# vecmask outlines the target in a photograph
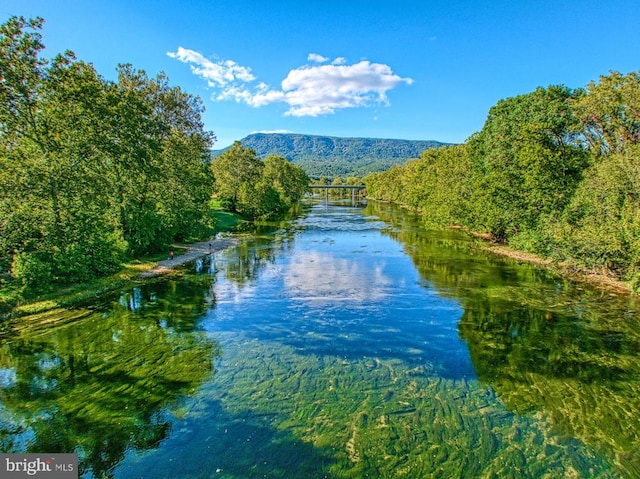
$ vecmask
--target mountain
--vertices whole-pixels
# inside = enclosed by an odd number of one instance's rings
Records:
[[[424,150],[448,145],[450,144],[435,141],[365,138],[347,138],[287,133],[254,133],[240,140],[243,145],[256,151],[258,157],[263,158],[270,154],[277,154],[302,167],[311,178],[330,177],[362,176],[375,171],[383,171],[395,164],[403,163],[412,158],[419,158]],[[226,149],[212,151],[212,157],[220,156]]]

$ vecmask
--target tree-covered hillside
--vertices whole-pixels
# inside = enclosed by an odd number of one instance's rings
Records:
[[[257,133],[248,136],[240,141],[242,145],[255,151],[260,159],[272,154],[279,155],[300,166],[313,178],[330,177],[363,176],[369,172],[383,171],[396,164],[403,163],[410,158],[418,158],[426,150],[443,146],[448,144],[435,141],[364,138],[349,138],[283,133]],[[213,158],[220,155],[227,149],[213,151]]]

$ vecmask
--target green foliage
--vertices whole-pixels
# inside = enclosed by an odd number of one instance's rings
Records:
[[[613,272],[637,285],[640,273],[640,192],[640,146],[629,147],[627,152],[607,156],[591,168],[572,199],[562,217],[551,224],[548,230],[555,248],[560,251],[563,257],[579,258],[581,263],[592,269]]]
[[[366,188],[368,197],[384,201],[390,201],[402,203],[403,195],[400,180],[403,173],[403,167],[400,165],[395,165],[384,172],[377,172],[369,174],[363,178]]]
[[[278,210],[283,206],[280,201],[280,197],[277,190],[265,181],[261,180],[255,184],[245,183],[240,184],[238,195],[237,210],[245,216],[252,218],[258,218],[267,216],[271,213]]]
[[[236,212],[243,213],[239,205],[240,199],[240,190],[243,184],[254,185],[259,181],[264,167],[263,163],[258,159],[254,150],[243,146],[240,142],[236,141],[231,148],[211,163],[211,168],[215,182],[214,188],[217,195],[225,208]]]
[[[255,133],[241,140],[242,145],[254,150],[259,158],[265,158],[272,154],[280,156],[299,166],[312,178],[331,177],[363,176],[371,172],[384,171],[394,165],[403,163],[409,158],[417,158],[425,149],[438,148],[447,144],[435,141],[421,141],[368,138],[345,138],[310,135],[274,133],[273,134]],[[223,154],[226,150],[212,152],[214,158]]]
[[[21,282],[27,293],[31,293],[35,291],[39,291],[43,292],[50,291],[52,287],[53,276],[50,262],[41,259],[40,255],[33,253],[23,253],[19,252],[13,256],[12,272],[15,279]]]
[[[614,72],[595,83],[590,83],[585,90],[571,90],[563,86],[553,86],[501,101],[491,109],[483,129],[461,146],[426,151],[421,158],[364,177],[369,198],[400,203],[422,212],[427,223],[437,225],[459,224],[469,229],[486,233],[513,246],[572,264],[580,268],[611,274],[626,281],[636,289],[640,284],[640,102],[640,73],[623,74]]]
[[[218,344],[206,338],[194,328],[206,305],[203,298],[208,285],[163,282],[122,291],[98,312],[77,308],[32,316],[24,320],[31,326],[0,346],[1,367],[15,370],[17,381],[0,392],[0,398],[9,419],[29,430],[30,442],[19,446],[25,452],[44,450],[79,450],[80,475],[87,473],[101,477],[113,476],[113,469],[128,450],[145,450],[154,447],[168,435],[170,428],[167,412],[178,408],[180,398],[197,388],[214,373],[212,359],[222,354]],[[7,435],[7,427],[2,427],[3,450],[13,450]],[[66,327],[50,328],[53,319]],[[181,308],[177,295],[191,306]],[[155,294],[162,299],[156,302]],[[37,388],[29,386],[38,382]]]
[[[600,83],[590,82],[586,89],[587,94],[572,100],[573,109],[582,122],[584,130],[584,135],[591,149],[598,155],[604,155],[624,151],[627,145],[637,144],[640,140],[640,72],[634,72],[624,75],[618,72],[612,72],[607,76],[600,76]]]
[[[24,254],[15,260],[13,271],[28,289],[50,286],[33,272],[35,263],[24,258],[38,258],[36,270],[45,271],[49,281],[70,276],[85,276],[87,271],[97,271],[92,263],[96,252],[94,245],[111,238],[102,234],[113,230],[114,223],[101,178],[99,146],[99,112],[104,103],[102,81],[90,65],[75,61],[71,53],[56,57],[51,63],[36,57],[43,46],[39,43],[23,48],[27,38],[37,34],[23,32],[24,29],[38,29],[42,24],[13,18],[0,28],[2,49],[0,53],[3,82],[3,96],[8,102],[0,107],[3,125],[0,183],[3,193],[0,205],[3,255]],[[118,255],[98,258],[99,263],[119,260]],[[120,243],[116,242],[104,248],[110,250]],[[21,50],[22,55],[18,57],[16,49]],[[114,267],[113,261],[106,269]]]
[[[469,140],[469,146],[473,171],[472,175],[471,226],[489,232],[498,239],[506,240],[525,230],[535,229],[540,215],[561,211],[568,202],[580,179],[582,171],[588,162],[586,152],[576,143],[580,130],[580,124],[572,113],[569,102],[581,94],[560,86],[553,86],[545,89],[539,88],[532,93],[501,101],[491,109],[483,129]]]
[[[54,285],[84,280],[115,271],[124,257],[162,249],[173,240],[200,235],[212,227],[208,206],[212,181],[206,162],[213,135],[203,130],[201,101],[170,86],[164,74],[152,79],[128,65],[121,66],[117,83],[104,81],[91,65],[76,60],[71,51],[47,61],[39,55],[44,48],[39,31],[44,21],[13,17],[0,27],[0,158],[0,257],[13,258],[12,275],[29,291],[37,292]]]
[[[264,161],[264,166],[263,177],[266,183],[272,186],[278,194],[280,204],[287,209],[297,203],[304,195],[307,191],[307,187],[310,181],[304,170],[301,167],[294,165],[281,156],[275,155],[268,155]]]
[[[208,148],[213,140],[212,134],[204,131],[201,116],[203,108],[199,99],[183,93],[180,89],[170,87],[164,74],[150,80],[143,71],[136,71],[128,64],[119,68],[119,82],[111,89],[115,111],[112,127],[125,141],[110,146],[115,155],[113,185],[124,235],[132,254],[140,254],[164,249],[172,240],[201,235],[210,227],[207,202],[211,192],[212,180],[204,159]]]
[[[250,218],[264,217],[285,212],[301,199],[307,190],[309,179],[303,169],[292,164],[285,159],[276,155],[271,155],[263,161],[258,158],[255,151],[243,146],[240,142],[236,141],[231,148],[221,155],[213,160],[211,167],[215,181],[215,191],[219,201],[225,208]]]
[[[364,179],[368,197],[401,203],[412,209],[423,211],[427,222],[433,225],[444,226],[463,222],[467,216],[468,199],[470,195],[469,180],[470,162],[466,145],[426,150],[420,159],[410,161],[404,165],[394,166],[386,172],[367,175]]]

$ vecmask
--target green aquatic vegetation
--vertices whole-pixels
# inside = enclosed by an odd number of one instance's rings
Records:
[[[233,416],[267,418],[271,427],[288,433],[319,450],[331,451],[334,461],[322,471],[333,478],[379,477],[383,478],[414,477],[561,477],[572,473],[579,477],[617,477],[606,472],[612,466],[587,447],[554,432],[553,423],[546,418],[521,416],[511,413],[496,396],[493,389],[476,380],[443,378],[429,365],[410,369],[402,360],[371,358],[355,361],[337,357],[306,355],[282,346],[249,341],[225,344],[225,354],[212,390],[206,394],[221,394],[220,401],[226,411]]]
[[[640,474],[640,461],[638,437],[640,410],[640,370],[637,364],[640,342],[638,318],[634,315],[638,301],[623,295],[619,296],[577,285],[548,271],[528,265],[522,266],[508,259],[488,256],[480,252],[466,239],[455,242],[456,231],[447,232],[442,236],[454,239],[448,243],[437,233],[422,233],[403,226],[386,232],[402,244],[424,279],[446,294],[459,299],[464,312],[458,326],[460,336],[466,341],[479,379],[496,390],[507,409],[515,414],[544,416],[562,434],[577,438],[600,455],[612,457],[622,476],[634,477]],[[373,210],[394,225],[407,218],[373,205]]]
[[[529,309],[527,315],[515,316],[506,302],[503,309],[470,308],[460,321],[460,332],[467,341],[479,377],[494,387],[509,409],[519,413],[542,411],[564,433],[579,439],[601,453],[615,458],[617,465],[628,477],[640,474],[640,461],[638,436],[640,411],[640,371],[637,364],[637,354],[640,349],[640,338],[636,331],[631,331],[629,321],[617,322],[602,320],[597,308],[588,309],[580,322],[567,315],[567,311],[573,312],[576,305],[568,304],[562,308],[556,305],[552,311]]]
[[[202,308],[171,306],[172,290],[177,284],[168,282],[161,301],[156,296],[163,283],[155,283],[153,292],[139,288],[123,293],[98,311],[84,310],[53,311],[21,322],[21,328],[0,345],[0,369],[2,380],[0,391],[0,451],[5,452],[79,452],[81,472],[90,472],[98,478],[120,461],[128,448],[145,449],[156,447],[172,430],[166,410],[178,406],[183,396],[194,391],[202,382],[213,374],[212,358],[220,354],[218,345],[194,330],[195,321],[202,312]],[[183,295],[195,294],[198,300],[188,304],[197,305],[203,302],[202,287],[180,288]],[[149,314],[139,315],[143,309]]]
[[[378,236],[379,223],[363,224],[376,242],[369,265],[381,274],[380,299],[365,295],[345,304],[346,293],[358,292],[355,275],[343,283],[339,280],[345,271],[373,280],[367,269],[307,271],[289,257],[303,250],[304,260],[326,257],[339,261],[361,247],[365,233],[330,235],[324,210],[318,222],[320,232],[310,238],[301,232],[304,220],[283,231],[266,223],[255,239],[217,256],[218,275],[187,273],[122,292],[90,310],[71,312],[51,327],[52,316],[42,315],[21,325],[0,350],[0,421],[2,450],[24,451],[26,447],[78,448],[85,472],[121,478],[156,477],[284,478],[325,477],[332,479],[426,477],[620,478],[637,476],[638,387],[636,358],[640,348],[632,301],[577,288],[543,271],[481,253],[468,238],[454,231],[426,232],[406,214],[383,233],[394,240]],[[74,352],[75,384],[65,374],[69,349]],[[289,271],[292,283],[280,283],[279,273]],[[419,274],[404,274],[413,262]],[[335,290],[340,300],[332,303],[328,297]],[[319,280],[322,294],[311,288]],[[399,304],[398,314],[385,314]],[[20,416],[22,402],[30,409]]]

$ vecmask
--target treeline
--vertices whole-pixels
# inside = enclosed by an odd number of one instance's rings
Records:
[[[117,81],[107,81],[99,75],[91,64],[77,60],[70,51],[49,60],[40,56],[44,48],[40,32],[44,20],[12,17],[0,29],[0,286],[19,288],[18,295],[47,292],[60,284],[76,283],[119,270],[123,260],[165,250],[172,242],[211,237],[214,219],[210,203],[215,187],[225,196],[227,181],[236,183],[240,175],[224,175],[223,169],[210,166],[210,149],[215,139],[214,134],[204,130],[201,116],[204,109],[200,99],[171,86],[163,73],[153,78],[127,64],[119,66]],[[282,207],[288,194],[286,180],[277,175],[287,170],[285,159],[272,159],[254,167],[261,175],[249,177],[229,207],[252,218]],[[256,180],[256,191],[249,186]]]
[[[572,90],[563,86],[540,87],[531,93],[503,100],[491,108],[482,130],[469,138],[465,144],[424,152],[421,158],[379,173],[369,174],[364,180],[370,198],[400,203],[422,212],[427,222],[434,226],[459,225],[472,231],[488,233],[498,241],[582,268],[615,275],[637,289],[640,279],[640,73],[612,73],[581,89]]]
[[[173,240],[200,234],[209,226],[208,203],[211,192],[212,178],[204,160],[214,139],[213,135],[204,131],[201,119],[202,105],[200,100],[170,86],[164,74],[152,78],[128,65],[119,66],[117,82],[105,81],[91,65],[75,59],[73,53],[65,52],[48,61],[40,56],[44,46],[41,40],[42,19],[29,20],[13,17],[0,27],[0,121],[2,149],[0,155],[0,255],[11,262],[12,276],[31,290],[44,292],[58,282],[76,282],[115,271],[125,256],[135,256],[164,248]]]
[[[442,147],[446,144],[435,141],[365,138],[347,138],[289,133],[254,133],[240,140],[243,146],[253,149],[261,159],[271,154],[279,155],[302,167],[311,178],[333,177],[362,176],[373,171],[383,171],[396,164],[404,162],[408,158],[417,158],[425,149]],[[226,150],[213,151],[213,156],[217,157]]]
[[[225,209],[253,218],[263,217],[286,212],[301,199],[308,190],[309,178],[302,168],[277,155],[269,155],[263,160],[259,159],[255,150],[243,146],[240,142],[236,140],[231,148],[212,161],[211,166],[215,180],[215,195]]]
[[[356,162],[349,162],[341,160],[323,160],[315,158],[297,158],[294,163],[306,171],[310,177],[317,179],[324,177],[335,178],[344,178],[354,176],[362,177],[371,172],[384,171],[399,163],[400,159],[374,159],[362,158]],[[401,161],[406,161],[407,156]],[[418,158],[419,154],[413,156]]]

